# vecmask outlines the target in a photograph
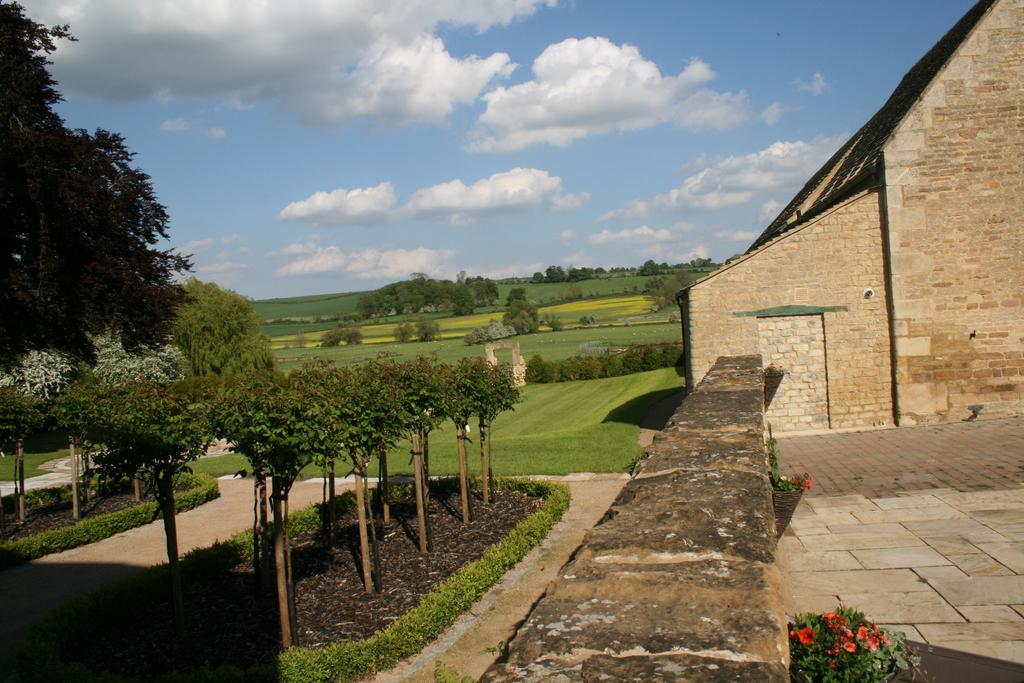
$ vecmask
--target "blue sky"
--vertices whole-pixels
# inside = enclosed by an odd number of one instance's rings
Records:
[[[28,0],[25,8],[37,22],[68,23],[79,41],[59,47],[53,69],[66,100],[58,109],[70,127],[104,128],[122,133],[172,216],[171,245],[195,256],[195,274],[256,298],[369,289],[417,271],[450,278],[459,271],[494,276],[527,275],[550,264],[608,266],[709,257],[718,260],[743,251],[818,166],[882,104],[904,73],[973,4],[967,0],[707,2],[495,0],[280,2],[212,0]]]

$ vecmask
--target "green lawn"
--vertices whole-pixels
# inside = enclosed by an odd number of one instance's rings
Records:
[[[261,319],[265,320],[292,317],[304,317],[327,316],[355,311],[358,297],[365,292],[346,292],[340,293],[313,295],[262,300],[252,302],[253,307]]]
[[[40,469],[39,465],[50,460],[68,456],[67,439],[64,433],[54,432],[33,436],[25,441],[25,450],[26,478],[49,473],[49,471]],[[4,451],[4,457],[0,459],[0,481],[13,481],[15,466],[14,452]]]
[[[355,364],[376,358],[381,354],[400,360],[414,359],[419,356],[433,356],[443,362],[453,362],[464,357],[483,356],[483,346],[468,346],[460,339],[448,339],[431,342],[368,344],[327,348],[279,349],[274,352],[279,367],[284,370],[290,370],[311,359],[326,359],[341,365]],[[595,341],[605,341],[612,345],[677,342],[682,338],[678,323],[654,323],[624,326],[571,329],[558,332],[544,332],[516,337],[510,341],[518,341],[525,357],[538,354],[549,360],[564,358],[578,354],[580,344]]]
[[[653,405],[682,387],[682,381],[675,369],[663,369],[616,378],[527,386],[522,401],[513,412],[504,414],[494,423],[492,451],[494,471],[498,475],[563,474],[574,472],[625,472],[641,453],[637,440],[639,424]],[[454,430],[447,425],[430,434],[430,474],[451,474],[457,472]],[[217,476],[248,468],[242,456],[229,455],[203,459],[193,469]],[[403,443],[393,450],[389,462],[391,473],[410,474],[408,443]],[[475,422],[471,431],[470,460],[474,472],[479,472],[479,456]],[[320,475],[315,467],[304,470],[306,476]]]

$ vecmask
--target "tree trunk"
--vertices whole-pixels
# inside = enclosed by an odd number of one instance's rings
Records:
[[[356,501],[360,548],[360,558],[365,592],[369,593],[373,591],[373,582],[371,573],[368,541],[364,483],[364,477],[357,465],[357,469],[354,475],[356,494]]]
[[[390,525],[389,483],[387,457],[387,451],[385,446],[381,446],[378,453],[379,463],[379,474],[377,491],[380,502],[381,512],[384,525]]]
[[[288,649],[294,644],[294,634],[292,628],[287,571],[285,552],[285,537],[283,503],[280,491],[279,479],[275,477],[272,481],[273,529],[274,554],[276,570],[276,580],[282,649]]]
[[[90,500],[90,459],[88,449],[84,449],[81,455],[82,461],[83,471],[82,475],[83,479],[83,497],[85,504],[89,504]]]
[[[18,439],[16,443],[17,470],[18,488],[18,510],[19,522],[24,524],[26,520],[25,480],[24,448],[22,440]]]
[[[297,626],[297,613],[295,597],[295,585],[294,580],[288,523],[289,515],[289,503],[288,496],[290,489],[290,485],[283,493],[284,523],[284,541],[286,574],[288,594],[289,622],[291,629],[293,640],[297,638],[298,633]]]
[[[424,503],[429,514],[430,500],[430,488],[429,465],[429,429],[421,429],[421,445],[423,456]],[[430,532],[429,521],[428,521],[428,536]]]
[[[260,578],[260,586],[262,590],[269,590],[271,583],[272,557],[272,543],[270,523],[270,518],[272,514],[268,514],[268,508],[270,504],[267,488],[266,470],[261,467],[254,468],[255,486],[257,487],[259,515],[259,524],[260,570],[258,574]]]
[[[78,481],[79,475],[78,458],[75,448],[75,441],[72,437],[69,441],[69,458],[72,470],[71,485],[72,507],[72,518],[76,520],[80,519],[80,513],[78,489]]]
[[[170,576],[175,635],[178,640],[182,640],[185,636],[183,600],[176,531],[176,520],[173,481],[173,475],[157,475],[157,491],[162,511]]]
[[[337,521],[336,502],[336,483],[335,460],[332,458],[329,463],[329,481],[328,504],[328,533],[327,535],[328,547],[334,547],[335,529]]]
[[[478,423],[479,429],[479,439],[481,458],[482,496],[484,505],[489,505],[490,501],[489,493],[490,483],[490,478],[489,473],[490,467],[489,462],[488,441],[487,426],[483,418],[480,418]]]
[[[378,541],[376,529],[376,522],[371,513],[369,523],[371,551],[373,571],[372,573],[374,590],[379,593],[382,589],[382,570],[380,560]],[[363,486],[367,485],[365,478]]]
[[[456,426],[457,438],[457,444],[459,467],[459,472],[461,503],[462,520],[464,524],[470,524],[469,491],[467,460],[465,441],[466,442],[465,426],[459,422]]]
[[[136,502],[141,502],[141,485],[140,476],[137,472],[133,478],[133,488],[134,498]]]
[[[411,437],[414,475],[414,494],[416,502],[418,529],[419,550],[421,554],[428,554],[428,545],[426,527],[426,513],[424,503],[422,453],[420,449],[420,440],[419,435],[414,433]]]

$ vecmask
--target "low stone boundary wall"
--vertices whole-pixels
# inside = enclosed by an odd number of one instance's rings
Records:
[[[694,391],[685,399],[665,430],[657,435],[637,473],[538,602],[509,645],[507,657],[484,673],[483,681],[542,680],[595,680],[788,681],[788,648],[779,573],[774,564],[774,522],[763,437],[763,380],[760,355],[720,358]]]

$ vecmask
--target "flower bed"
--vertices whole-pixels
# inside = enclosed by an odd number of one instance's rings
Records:
[[[273,664],[261,664],[245,669],[233,666],[199,669],[163,675],[155,680],[262,680],[321,681],[347,680],[388,668],[425,647],[466,610],[543,538],[568,507],[570,497],[565,486],[535,481],[498,479],[495,489],[518,492],[544,499],[539,508],[475,560],[433,588],[417,605],[372,637],[315,648],[294,647],[277,655]],[[103,589],[83,599],[57,609],[29,635],[19,657],[19,674],[24,681],[70,680],[103,681],[125,680],[91,671],[85,666],[67,661],[67,654],[72,645],[121,621],[130,605],[166,600],[167,586],[166,566],[160,566]],[[240,533],[225,543],[191,553],[182,563],[186,593],[189,583],[235,567],[251,554],[249,532]],[[319,510],[314,506],[291,514],[291,534],[297,536],[321,525]],[[342,514],[354,506],[352,494],[337,497],[338,512]]]
[[[0,571],[49,554],[60,552],[105,539],[116,534],[154,521],[160,514],[157,503],[151,501],[113,512],[82,520],[77,523],[61,528],[43,532],[0,545]],[[185,489],[176,495],[175,502],[178,513],[189,510],[220,496],[216,479],[204,474],[186,475],[179,478],[179,486]],[[59,501],[61,493],[36,494],[52,497]]]

